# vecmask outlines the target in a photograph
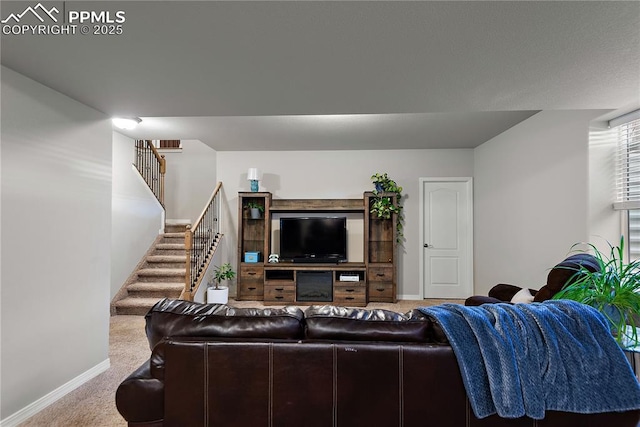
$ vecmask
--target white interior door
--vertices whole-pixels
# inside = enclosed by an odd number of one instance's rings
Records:
[[[438,179],[424,178],[420,180],[421,192],[421,237],[420,248],[422,252],[420,277],[423,285],[424,298],[466,298],[472,295],[473,287],[473,264],[472,255],[473,241],[472,178],[454,178]]]

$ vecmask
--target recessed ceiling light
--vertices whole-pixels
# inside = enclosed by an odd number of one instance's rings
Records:
[[[112,123],[117,127],[121,129],[130,130],[135,128],[142,120],[136,117],[112,117]]]

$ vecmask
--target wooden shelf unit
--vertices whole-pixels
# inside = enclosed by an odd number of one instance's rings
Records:
[[[237,280],[237,300],[264,300],[264,265],[270,252],[270,215],[271,193],[265,192],[241,192],[238,196],[238,249],[237,258],[239,266]],[[264,211],[259,219],[252,219],[249,211],[246,207],[249,202],[256,203],[263,207]],[[258,263],[250,263],[244,262],[245,252],[259,252]]]
[[[242,300],[263,300],[265,304],[294,304],[301,305],[322,304],[323,302],[297,301],[296,296],[296,287],[298,272],[331,272],[332,284],[332,300],[325,303],[353,306],[365,306],[370,302],[395,302],[397,293],[396,276],[397,265],[395,215],[389,219],[379,219],[370,214],[370,207],[375,195],[371,192],[365,192],[362,199],[272,199],[271,193],[263,192],[240,192],[238,200],[238,254],[239,266],[237,299]],[[271,263],[267,262],[271,246],[271,214],[282,212],[298,212],[302,213],[317,212],[353,212],[362,213],[364,224],[364,262],[331,264]],[[258,220],[250,218],[248,210],[243,208],[250,201],[260,203],[265,209],[263,217]],[[258,263],[244,263],[244,255],[246,251],[262,252]],[[340,275],[347,273],[358,276],[359,281],[340,281]],[[383,196],[393,197],[395,202],[395,194],[384,194]]]
[[[388,197],[392,199],[393,205],[397,205],[396,193],[381,193],[377,196],[373,192],[364,192],[364,203],[367,208],[365,212],[365,226],[364,237],[365,257],[367,266],[368,288],[369,302],[388,302],[395,303],[397,299],[397,233],[396,224],[397,216],[395,212],[390,219],[380,219],[374,214],[370,213],[370,208],[376,197]]]

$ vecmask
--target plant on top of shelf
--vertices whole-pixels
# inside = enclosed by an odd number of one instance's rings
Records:
[[[257,209],[261,212],[264,212],[264,206],[257,202],[249,201],[245,206],[246,208],[251,209]]]
[[[576,301],[592,306],[602,313],[608,321],[618,343],[625,348],[639,345],[637,327],[640,327],[640,261],[635,260],[625,264],[624,259],[625,252],[624,237],[621,237],[619,246],[614,246],[607,242],[610,249],[609,255],[604,254],[591,244],[587,244],[592,251],[598,265],[599,271],[591,271],[582,265],[576,272],[576,279],[567,285],[552,298],[556,299],[568,299]],[[575,244],[572,249],[579,245]]]
[[[253,201],[248,201],[245,206],[245,208],[249,210],[251,219],[260,219],[261,217],[261,212],[264,212],[265,209],[264,206],[257,202]]]
[[[235,276],[235,272],[234,272],[230,263],[226,263],[222,265],[214,268],[213,278],[215,282],[215,289],[220,289],[220,284],[222,281],[229,280],[233,279]]]
[[[397,214],[396,226],[397,232],[397,242],[401,243],[403,236],[403,225],[404,219],[402,213],[402,206],[400,203],[402,195],[402,187],[397,185],[396,181],[389,178],[387,173],[375,173],[370,177],[375,187],[373,193],[375,197],[370,209],[370,213],[376,214],[380,219],[390,219],[394,213]],[[394,205],[393,200],[388,196],[381,195],[381,193],[396,193],[396,205]]]

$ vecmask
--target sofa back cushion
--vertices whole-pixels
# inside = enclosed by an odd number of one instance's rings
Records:
[[[317,340],[381,341],[402,342],[430,342],[431,328],[431,321],[423,314],[417,310],[413,310],[405,314],[380,309],[368,310],[327,305],[325,306],[311,306],[305,312],[307,328],[306,333],[308,339]]]
[[[258,308],[233,308],[226,305],[216,304],[204,304],[179,300],[163,299],[154,305],[146,315],[146,333],[151,349],[165,337],[241,338],[246,339],[302,339],[304,332],[304,314],[300,309],[293,307],[256,309]]]

